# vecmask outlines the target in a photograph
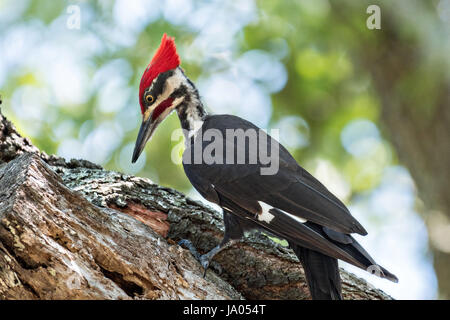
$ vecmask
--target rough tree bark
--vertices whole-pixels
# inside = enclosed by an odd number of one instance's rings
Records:
[[[182,238],[189,239],[204,253],[219,243],[223,233],[222,215],[174,190],[155,185],[149,180],[104,170],[99,166],[84,160],[66,160],[41,152],[26,139],[21,137],[12,125],[0,113],[0,299],[243,299],[310,299],[303,272],[294,254],[288,249],[257,233],[253,233],[245,240],[219,254],[204,280],[200,266],[190,253],[175,243]],[[388,295],[342,269],[343,292],[345,299],[391,299]]]

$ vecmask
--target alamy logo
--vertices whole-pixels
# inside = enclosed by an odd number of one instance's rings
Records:
[[[366,22],[366,25],[369,30],[377,29],[381,29],[381,10],[379,6],[377,5],[370,5],[369,7],[368,5],[366,12],[368,14],[372,14],[367,18]]]
[[[72,30],[73,29],[79,30],[81,27],[81,11],[79,6],[77,5],[69,5],[67,8],[67,14],[69,14],[69,16],[66,23],[67,28]]]
[[[279,129],[271,129],[270,134],[273,138],[272,140],[263,129],[226,129],[224,134],[221,130],[215,129],[199,130],[192,145],[186,143],[186,149],[181,160],[179,156],[183,147],[182,137],[187,137],[187,131],[180,129],[175,130],[172,134],[172,141],[180,141],[172,150],[171,156],[173,163],[180,164],[182,159],[183,164],[204,164],[208,165],[219,164],[237,164],[260,165],[260,175],[275,175],[279,169],[279,146],[277,142],[279,135]],[[191,141],[187,138],[186,142]]]

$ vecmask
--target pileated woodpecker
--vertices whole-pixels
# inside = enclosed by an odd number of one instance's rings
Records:
[[[313,299],[342,299],[340,277],[337,258],[384,278],[397,282],[396,276],[377,264],[350,233],[366,235],[366,231],[350,213],[346,206],[323,185],[297,163],[285,148],[252,123],[232,115],[208,115],[203,107],[198,91],[180,67],[180,59],[176,51],[174,39],[164,34],[160,46],[142,76],[140,84],[139,97],[143,118],[131,162],[136,161],[157,127],[173,110],[177,111],[185,136],[186,148],[183,155],[183,165],[186,174],[192,184],[204,198],[219,205],[223,210],[225,233],[222,242],[208,253],[200,256],[189,241],[182,241],[199,260],[206,271],[214,255],[227,246],[240,239],[248,229],[261,229],[280,238],[286,239],[304,267],[308,286]],[[216,160],[231,150],[234,161],[240,157],[248,162],[217,161],[205,163],[191,160],[207,151],[210,140],[201,138],[208,130],[212,130],[219,146],[213,155]],[[255,152],[268,151],[277,156],[278,170],[269,174],[262,174],[262,170],[268,166],[260,160],[250,161]],[[228,130],[246,132],[257,131],[256,140],[243,145],[238,143],[235,135],[229,136]],[[266,141],[266,146],[259,143]]]

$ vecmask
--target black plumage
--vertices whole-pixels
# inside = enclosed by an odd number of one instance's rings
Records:
[[[219,247],[224,246],[229,239],[239,239],[245,229],[254,228],[264,229],[277,236],[287,240],[303,265],[311,293],[314,299],[341,299],[341,288],[337,258],[364,269],[371,268],[379,272],[379,276],[397,282],[396,277],[383,268],[378,266],[368,254],[349,233],[368,234],[350,213],[344,204],[338,199],[324,186],[297,163],[285,148],[265,133],[258,135],[258,148],[251,150],[247,141],[243,150],[239,149],[235,138],[227,136],[227,129],[260,130],[254,124],[235,116],[225,115],[205,116],[201,131],[191,138],[183,156],[183,164],[187,177],[202,196],[225,209],[224,216],[226,229],[224,239]],[[224,140],[222,154],[226,155],[226,148],[235,148],[234,154],[245,152],[245,164],[230,163],[194,164],[195,153],[203,152],[211,142],[203,139],[202,134],[211,129],[219,131]],[[269,150],[279,150],[279,171],[273,175],[261,175],[260,169],[268,166],[259,161],[253,165],[248,163],[252,152],[259,152],[259,139],[266,139]],[[275,217],[269,222],[257,218],[262,212],[260,202],[271,205],[270,213]],[[306,219],[308,222],[300,222],[292,216]]]
[[[185,75],[182,69],[178,67],[159,74],[148,88],[142,88],[143,94],[151,94],[153,99],[146,101],[143,96],[143,121],[137,139],[132,161],[136,161],[157,127],[171,111],[176,110],[186,137],[186,147],[183,157],[183,165],[187,176],[193,185],[204,198],[219,205],[223,209],[225,232],[222,242],[206,254],[200,255],[188,240],[183,240],[179,243],[186,245],[206,270],[215,254],[242,238],[246,230],[261,229],[280,238],[286,239],[304,267],[306,278],[313,299],[341,299],[341,284],[337,258],[384,278],[397,282],[397,278],[374,261],[351,234],[367,235],[366,231],[350,213],[346,206],[322,184],[298,164],[284,147],[252,123],[238,117],[229,115],[206,115],[198,92],[194,85]],[[274,172],[266,174],[268,169],[273,168],[274,160],[277,164]],[[212,155],[207,160],[204,155]]]

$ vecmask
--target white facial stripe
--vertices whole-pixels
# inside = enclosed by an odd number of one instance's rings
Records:
[[[173,101],[172,106],[173,107],[175,107],[182,103],[184,100],[184,96],[182,96],[177,98]]]
[[[261,207],[262,209],[262,213],[257,215],[258,220],[263,221],[270,223],[273,219],[275,216],[269,212],[271,209],[275,209],[275,208],[265,203],[261,201],[258,201],[258,203]],[[293,215],[286,212],[277,208],[276,209],[279,211],[293,219],[301,223],[303,223],[307,222],[307,220]]]
[[[176,89],[180,87],[183,81],[185,81],[179,69],[176,69],[174,73],[171,77],[167,78],[162,94],[158,97],[154,104],[149,108],[149,112],[151,113],[159,104],[167,99]],[[173,105],[175,104],[174,102]]]
[[[179,69],[176,69],[173,75],[166,80],[166,90],[170,90],[170,94],[171,93],[181,86],[181,84],[185,81],[185,77],[184,77]]]
[[[180,97],[175,99],[170,107],[163,111],[159,118],[163,119],[179,105],[184,99],[184,97]]]

